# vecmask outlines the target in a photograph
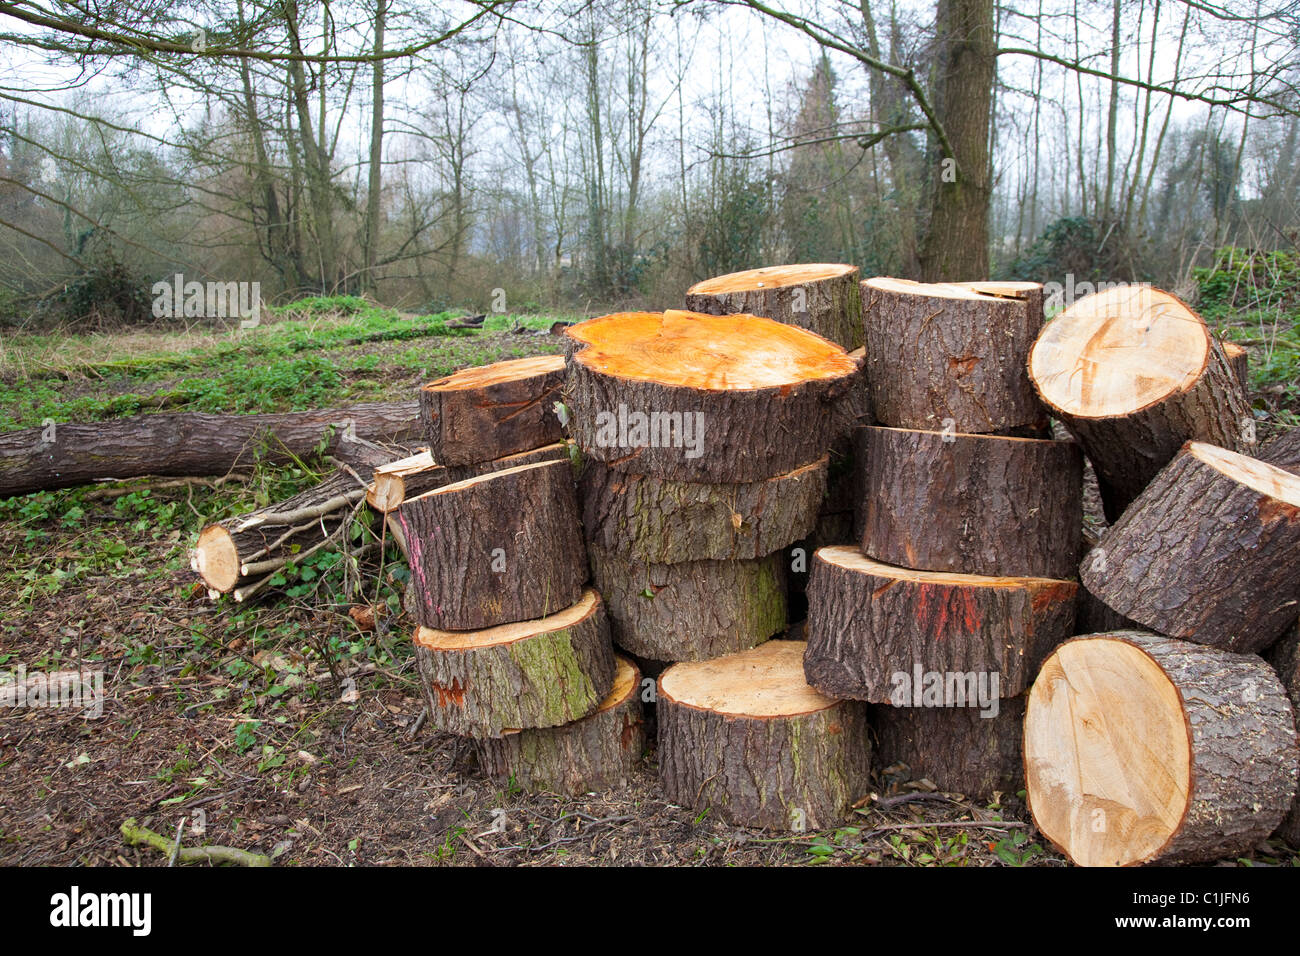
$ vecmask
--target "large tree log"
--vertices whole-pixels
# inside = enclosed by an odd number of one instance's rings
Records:
[[[1073,576],[1078,565],[1082,520],[1083,457],[1076,443],[864,426],[861,467],[865,476],[863,550],[879,561],[919,569],[980,574],[1024,575],[1061,578]]]
[[[407,443],[422,436],[417,403],[371,403],[335,409],[260,415],[221,415],[193,412],[145,415],[92,424],[61,424],[0,434],[0,497],[108,480],[149,476],[194,476],[223,475],[239,467],[250,466],[260,458],[277,463],[312,457],[319,451],[349,461],[354,438],[373,443]]]
[[[1266,445],[1257,457],[1264,461],[1291,472],[1300,475],[1300,427],[1291,427]]]
[[[470,630],[541,617],[573,604],[582,593],[587,576],[587,564],[571,470],[567,462],[553,461],[517,467],[451,484],[404,502],[397,512],[410,557],[416,620],[424,626],[455,630]]]
[[[1045,327],[1029,355],[1029,374],[1043,401],[1081,443],[1097,474],[1107,521],[1114,521],[1187,440],[1205,441],[1237,451],[1248,451],[1254,439],[1253,417],[1244,394],[1221,347],[1198,315],[1171,294],[1147,287],[1127,287],[1090,295],[1072,305]]]
[[[849,350],[863,346],[863,327],[859,268],[842,264],[801,264],[759,268],[720,276],[697,283],[686,292],[686,310],[715,315],[750,314],[769,318],[809,330]]]
[[[889,426],[981,433],[1000,432],[1043,423],[1047,419],[1026,376],[1025,360],[1043,321],[1041,292],[1017,294],[1013,286],[1001,286],[998,295],[950,283],[926,284],[891,278],[872,278],[862,283],[868,366],[866,374],[875,419]]]
[[[557,442],[563,438],[562,426],[553,406],[559,399],[564,380],[564,356],[544,355],[464,369],[428,384],[420,390],[420,408],[434,460],[448,466],[484,462]]]
[[[478,631],[446,631],[420,627],[412,640],[430,725],[447,732],[480,738],[500,736],[510,730],[560,726],[594,713],[612,687],[616,667],[600,595],[588,588],[572,607],[540,619],[501,625]]]
[[[613,638],[618,646],[643,658],[667,661],[704,660],[752,647],[785,629],[787,623],[786,582],[780,552],[756,560],[696,561],[667,564],[635,564],[593,546],[589,550],[594,582],[607,602]]]
[[[1103,535],[1079,571],[1084,586],[1117,612],[1161,634],[1244,653],[1261,651],[1287,630],[1300,609],[1300,477],[1254,459],[1204,443],[1190,442]]]
[[[261,589],[267,579],[291,561],[299,561],[314,553],[341,543],[366,494],[366,487],[353,476],[345,472],[337,472],[319,483],[283,501],[208,525],[201,530],[191,557],[191,568],[201,576],[212,595],[232,593],[237,601],[244,601]]]
[[[1023,744],[1022,724],[1026,697],[1022,696],[994,701],[997,709],[989,708],[871,705],[868,716],[876,736],[874,755],[877,773],[900,763],[907,765],[911,780],[927,779],[941,790],[989,801],[995,793],[1014,794],[1024,789]]]
[[[825,494],[828,460],[825,456],[818,461],[770,479],[738,484],[704,484],[620,472],[597,460],[586,461],[578,483],[587,542],[615,555],[643,564],[661,564],[700,560],[759,559],[805,536],[812,529]]]
[[[616,668],[613,686],[594,714],[568,724],[544,729],[507,730],[501,737],[475,741],[481,771],[500,786],[515,786],[531,792],[548,792],[572,796],[624,786],[630,779],[645,750],[646,734],[642,712],[640,671],[627,658],[615,654]]]
[[[1274,672],[1257,656],[1233,654],[1139,631],[1122,631],[1076,638],[1062,645],[1045,663],[1029,694],[1025,719],[1025,761],[1029,807],[1040,832],[1078,865],[1105,866],[1206,861],[1246,853],[1275,830],[1295,796],[1300,756],[1291,706]]]
[[[1016,697],[1028,687],[1047,653],[1072,634],[1078,585],[1072,581],[1022,577],[996,577],[908,570],[874,562],[854,547],[826,547],[815,553],[808,591],[806,678],[815,688],[831,696],[894,704],[912,697],[909,689],[918,683],[935,684],[960,698],[960,706],[976,706],[977,697]]]
[[[836,403],[852,388],[858,365],[843,349],[808,331],[751,315],[713,316],[670,310],[665,313],[624,313],[590,320],[567,329],[565,334],[583,346],[571,356],[566,394],[572,432],[584,455],[604,462],[621,471],[687,481],[732,483],[756,481],[788,472],[822,458],[831,442]]]
[[[732,824],[778,829],[815,829],[838,825],[869,786],[870,755],[865,704],[828,698],[807,685],[802,678],[802,641],[771,641],[756,648],[710,661],[678,664],[663,672],[658,683],[658,760],[661,781],[668,801],[700,810],[710,809]]]
[[[1266,652],[1265,658],[1278,676],[1292,706],[1298,733],[1300,733],[1300,623],[1289,634]],[[1300,794],[1298,794],[1275,834],[1296,849],[1300,849]]]

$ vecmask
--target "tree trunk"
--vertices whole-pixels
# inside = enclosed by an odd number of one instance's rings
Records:
[[[1022,695],[997,701],[997,713],[986,715],[978,708],[870,705],[869,718],[876,735],[875,764],[878,774],[899,764],[906,765],[910,780],[927,779],[940,790],[982,800],[991,800],[995,793],[1014,794],[1024,789],[1023,744],[1022,724],[1026,697]]]
[[[869,789],[870,753],[865,706],[857,702],[833,700],[808,687],[802,678],[802,641],[772,641],[754,649],[707,662],[677,664],[660,675],[657,692],[659,773],[668,801],[699,810],[709,809],[735,825],[800,831],[835,826],[847,818],[853,803]]]
[[[862,467],[865,477],[862,549],[874,559],[908,568],[990,575],[1022,575],[1057,578],[1073,577],[1078,566],[1082,523],[1082,454],[1074,442],[918,431],[868,426],[861,429]]]
[[[848,350],[855,350],[863,345],[862,307],[859,268],[850,265],[805,264],[801,265],[766,267],[721,276],[695,284],[686,293],[686,310],[715,315],[747,314],[765,317],[812,331]]]
[[[667,564],[701,560],[757,559],[778,551],[811,532],[826,490],[827,456],[818,461],[775,478],[739,484],[711,484],[677,481],[620,472],[597,460],[586,461],[578,482],[587,542],[601,550],[639,564]]]
[[[1297,732],[1300,733],[1300,625],[1296,625],[1285,638],[1278,642],[1266,653],[1265,658],[1278,676],[1292,706],[1293,715],[1296,719]],[[1300,849],[1300,794],[1293,801],[1287,814],[1275,834],[1295,849]]]
[[[873,415],[880,423],[896,427],[942,429],[971,433],[991,433],[1044,424],[1046,416],[1028,379],[1025,362],[1043,321],[1041,287],[1029,283],[1021,290],[1002,284],[997,294],[956,284],[931,285],[890,278],[872,278],[862,283],[868,383]]]
[[[982,707],[990,697],[1015,697],[1025,690],[1050,650],[1073,633],[1077,586],[1076,582],[1024,577],[994,577],[906,570],[875,562],[851,546],[821,548],[814,556],[808,591],[806,678],[815,688],[829,695],[898,706],[937,690],[946,706]]]
[[[1300,609],[1300,478],[1257,460],[1202,443],[1190,442],[1103,535],[1079,573],[1084,586],[1117,612],[1159,633],[1240,653],[1259,652],[1284,633]]]
[[[608,554],[593,546],[589,551],[595,584],[608,604],[614,642],[639,657],[665,661],[703,660],[754,647],[787,627],[785,577],[780,551],[758,560],[695,561],[672,564],[631,565],[626,559]]]
[[[421,436],[416,403],[369,403],[336,409],[256,415],[220,415],[192,412],[143,415],[92,424],[61,424],[0,434],[0,497],[61,488],[107,480],[149,476],[220,476],[261,459],[278,463],[316,456],[318,450],[347,460],[356,438],[374,442],[409,442]]]
[[[544,618],[467,632],[418,628],[413,643],[430,724],[446,732],[479,738],[498,737],[512,730],[552,727],[570,723],[594,713],[611,689],[616,667],[600,595],[588,588],[573,606]]]
[[[1062,645],[1045,663],[1028,697],[1024,727],[1028,802],[1038,830],[1077,865],[1100,866],[1201,862],[1246,853],[1273,832],[1286,813],[1296,792],[1299,757],[1292,708],[1274,672],[1258,656],[1233,654],[1139,631],[1122,631],[1076,638]]]
[[[420,391],[420,408],[434,460],[445,466],[476,464],[544,446],[563,440],[562,428],[553,406],[559,399],[564,379],[564,359],[557,355],[546,355],[465,369],[424,386]]]
[[[548,792],[573,797],[624,786],[631,778],[646,749],[646,734],[642,712],[640,671],[627,658],[615,654],[616,670],[612,688],[594,714],[558,727],[507,731],[503,736],[475,741],[480,769],[500,787],[514,786],[530,792]]]
[[[587,564],[570,466],[565,462],[554,461],[523,466],[448,485],[404,502],[397,513],[410,554],[416,619],[426,627],[457,630],[472,630],[542,617],[572,604],[581,596],[587,576]]]
[[[624,313],[590,320],[565,330],[574,343],[566,389],[573,434],[583,453],[621,471],[686,481],[717,483],[753,482],[786,473],[821,459],[831,442],[834,405],[849,391],[857,370],[856,362],[837,346],[803,330],[754,316],[718,317],[671,311],[664,313]]]
[[[1175,296],[1149,287],[1127,287],[1088,296],[1068,308],[1045,328],[1029,355],[1029,376],[1044,402],[1081,443],[1098,476],[1106,517],[1112,523],[1188,440],[1209,442],[1236,451],[1248,451],[1253,438],[1253,415],[1223,351],[1202,320]]]
[[[1268,444],[1258,455],[1261,460],[1293,473],[1300,475],[1300,427],[1291,427]]]
[[[1220,345],[1236,380],[1243,391],[1248,393],[1250,384],[1249,378],[1248,353],[1246,349],[1236,343],[1228,341],[1221,341]]]

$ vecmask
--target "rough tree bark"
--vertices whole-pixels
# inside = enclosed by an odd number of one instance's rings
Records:
[[[1277,674],[1292,706],[1298,733],[1300,733],[1300,623],[1288,633],[1288,635],[1271,647],[1265,655],[1265,659]],[[1294,848],[1300,849],[1300,794],[1293,801],[1289,811],[1274,834]]]

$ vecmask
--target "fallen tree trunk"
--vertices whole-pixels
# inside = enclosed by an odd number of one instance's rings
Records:
[[[1256,653],[1269,645],[1295,623],[1300,602],[1300,477],[1249,457],[1202,443],[1190,442],[1106,532],[1079,570],[1083,586],[1115,611],[1161,634],[1241,653]]]
[[[615,654],[616,670],[612,688],[593,715],[553,728],[507,730],[501,737],[476,740],[480,770],[501,787],[515,786],[531,792],[546,792],[572,796],[624,786],[631,778],[645,751],[646,737],[641,698],[641,673],[629,659]]]
[[[1188,440],[1203,441],[1236,451],[1249,451],[1254,440],[1254,420],[1247,399],[1218,341],[1197,314],[1171,294],[1147,287],[1115,289],[1083,298],[1047,325],[1030,352],[1028,372],[1043,401],[1079,441],[1096,471],[1107,521],[1113,522]]]
[[[1276,829],[1295,798],[1299,757],[1292,708],[1277,677],[1261,658],[1221,651],[1135,630],[1075,638],[1064,644],[1046,661],[1029,694],[1024,725],[1028,801],[1035,823],[1046,838],[1078,865],[1103,866],[1200,862],[1247,853]]]
[[[835,405],[853,385],[859,364],[837,345],[802,329],[750,315],[714,316],[672,310],[664,313],[623,313],[589,320],[565,330],[577,346],[570,361],[566,393],[572,432],[584,455],[622,471],[684,481],[733,483],[757,481],[786,473],[822,458],[832,441]]]
[[[736,825],[800,831],[836,826],[847,817],[854,802],[869,790],[870,756],[866,709],[860,702],[834,700],[809,687],[802,678],[803,642],[778,640],[715,660],[675,664],[659,677],[657,699],[659,773],[668,801],[698,810],[709,809]]]
[[[275,463],[310,458],[319,452],[349,460],[354,438],[373,443],[408,443],[423,437],[417,402],[404,403],[370,403],[334,409],[257,415],[221,415],[193,412],[144,415],[93,424],[61,424],[0,434],[0,497],[74,486],[104,480],[151,476],[204,476],[225,474],[238,467],[252,465],[259,457]]]
[[[417,630],[413,643],[430,725],[446,732],[479,738],[497,737],[511,730],[560,726],[593,714],[612,687],[615,665],[607,624],[600,596],[588,588],[574,605],[546,617],[473,631],[446,631],[422,627]]]
[[[958,696],[958,707],[973,706],[988,697],[1016,697],[1028,687],[1043,660],[1055,646],[1072,634],[1078,585],[1072,581],[1022,577],[997,577],[907,570],[872,561],[855,547],[823,547],[815,554],[808,588],[807,649],[804,665],[807,682],[828,695],[899,706],[925,683],[927,696],[935,685],[941,694]]]
[[[859,268],[841,264],[801,264],[759,268],[720,276],[697,283],[686,292],[686,310],[715,315],[747,314],[764,317],[812,331],[848,350],[854,350],[864,345]]]
[[[996,295],[981,290],[977,284],[923,283],[880,277],[862,282],[868,365],[866,376],[876,420],[888,426],[991,434],[1044,423],[1046,416],[1026,375],[1025,360],[1043,322],[1041,286],[1036,293],[1016,291],[1013,284],[1001,284]]]

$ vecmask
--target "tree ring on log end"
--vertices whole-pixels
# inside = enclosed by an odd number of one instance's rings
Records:
[[[208,525],[200,534],[196,547],[196,569],[210,588],[225,593],[231,591],[240,579],[240,558],[230,532],[219,524]]]

